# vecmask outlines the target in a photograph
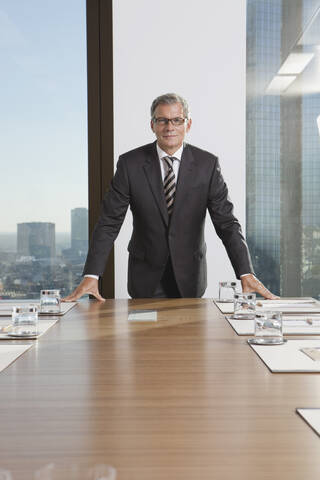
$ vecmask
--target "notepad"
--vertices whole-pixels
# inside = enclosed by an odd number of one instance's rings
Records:
[[[153,310],[130,310],[129,313],[128,317],[128,321],[133,322],[156,322],[157,320],[157,311]]]

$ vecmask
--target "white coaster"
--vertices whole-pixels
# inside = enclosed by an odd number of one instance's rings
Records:
[[[302,349],[309,348],[320,348],[320,340],[310,340],[288,340],[284,345],[261,346],[249,344],[250,346],[272,372],[320,372],[320,361],[314,361],[306,354],[301,351]]]
[[[297,408],[296,411],[316,433],[320,436],[320,408]]]
[[[157,320],[157,311],[153,310],[131,310],[130,312],[129,310],[128,321],[131,322],[156,322]]]

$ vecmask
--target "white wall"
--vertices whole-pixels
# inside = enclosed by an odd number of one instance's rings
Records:
[[[114,0],[114,101],[115,123],[115,164],[119,154],[154,140],[150,127],[150,104],[156,96],[169,92],[176,92],[187,98],[194,123],[186,141],[219,155],[223,173],[229,187],[230,196],[235,206],[235,212],[244,229],[245,225],[245,84],[246,0],[240,0],[199,0],[195,2],[183,0]],[[211,297],[217,294],[218,281],[233,279],[234,273],[222,244],[216,234],[209,218],[207,218],[206,232],[208,271],[208,287],[204,297]],[[115,245],[116,298],[127,298],[127,246],[131,232],[132,217],[129,212]]]

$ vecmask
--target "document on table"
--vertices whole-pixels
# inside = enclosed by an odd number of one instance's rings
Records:
[[[292,339],[287,341],[287,343],[280,345],[265,346],[257,345],[250,345],[250,346],[272,372],[320,372],[320,361],[315,361],[303,352],[303,349],[316,349],[320,348],[320,340],[313,339],[303,340],[296,340]]]
[[[297,408],[296,411],[316,433],[320,436],[320,408]]]
[[[257,305],[256,310],[261,312],[269,310],[279,311],[283,313],[289,314],[320,313],[320,305],[317,303],[311,304],[313,303],[289,304],[284,303],[274,304],[263,303],[262,306]]]
[[[153,310],[130,310],[128,316],[128,321],[131,322],[156,322],[157,320],[157,311]]]
[[[8,300],[10,301],[4,300],[0,301],[0,316],[11,316],[12,310],[12,306],[14,305],[29,304],[33,304],[37,305],[40,311],[40,307],[39,300],[32,300],[29,299],[24,301],[20,300]],[[39,315],[44,316],[63,316],[78,303],[76,302],[61,302],[61,313],[41,313],[39,310]]]
[[[32,344],[24,345],[13,345],[4,344],[0,345],[0,371],[4,370],[6,368],[20,356],[32,346]]]
[[[309,313],[313,314],[320,313],[320,302],[312,298],[308,297],[301,297],[303,298],[288,299],[270,300],[258,299],[256,309],[257,312],[262,312],[266,310],[270,310],[279,311],[286,314],[302,314]],[[214,300],[215,303],[223,314],[232,314],[234,311],[234,307],[233,303],[225,303]]]
[[[305,298],[288,299],[270,300],[257,300],[257,311],[271,310],[280,311],[287,314],[304,313],[320,313],[320,302],[312,298]]]
[[[8,320],[2,319],[0,321],[0,340],[25,340],[25,338],[21,337],[14,337],[10,335],[11,328],[10,327]],[[39,332],[36,338],[38,338],[42,335],[58,321],[58,319],[53,319],[49,320],[45,319],[39,319],[38,324],[38,332]],[[7,327],[4,332],[3,327]]]
[[[283,315],[283,335],[320,335],[320,315],[295,316],[291,315]],[[226,317],[228,322],[238,335],[254,335],[254,320],[239,320]]]
[[[230,314],[234,313],[234,305],[233,303],[225,302],[227,303],[216,301],[218,300],[214,300],[215,305],[219,308],[220,311],[225,314]]]

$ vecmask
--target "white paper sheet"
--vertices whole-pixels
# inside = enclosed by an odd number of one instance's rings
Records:
[[[153,310],[131,310],[133,311],[129,311],[128,320],[128,321],[133,322],[156,322],[157,320],[157,311]]]
[[[257,300],[264,304],[273,304],[277,305],[278,304],[283,303],[287,305],[304,304],[312,303],[311,304],[317,303],[317,301],[311,297],[300,297],[302,298],[286,299],[280,299],[282,298],[275,300],[265,300],[267,299]]]
[[[11,316],[12,312],[12,306],[15,305],[28,304],[32,304],[32,303],[38,306],[38,310],[40,307],[39,300],[24,300],[26,301],[19,300],[13,301],[15,300],[6,301],[8,300],[3,300],[1,301],[0,302],[0,316]],[[62,312],[53,314],[48,313],[42,314],[39,310],[39,315],[44,316],[62,316],[64,315],[72,308],[78,303],[76,302],[62,302],[61,305],[61,311]]]
[[[300,317],[283,316],[283,335],[320,335],[320,315],[317,320],[313,318],[316,316],[312,316],[314,324],[311,325],[305,321],[311,316],[309,316],[298,318]],[[233,319],[226,317],[227,320],[232,327],[238,335],[254,335],[254,320],[239,320]]]
[[[320,372],[320,361],[315,361],[299,350],[303,348],[307,348],[320,347],[320,340],[309,339],[307,340],[290,340],[286,343],[281,345],[264,346],[256,345],[249,345],[257,354],[272,372]]]
[[[316,300],[309,297],[301,297],[303,298],[289,299],[269,300],[257,299],[258,304],[256,308],[257,312],[261,312],[267,310],[281,311],[286,314],[302,314],[309,313],[313,314],[320,313],[320,302]],[[234,311],[234,305],[231,303],[224,303],[213,300],[222,313],[227,314],[232,314]]]
[[[226,314],[230,314],[234,313],[234,307],[233,303],[224,303],[216,301],[214,301],[215,304],[219,309],[222,313]]]
[[[32,346],[32,344],[25,345],[13,345],[3,344],[1,345],[0,346],[0,371],[4,370],[7,367]]]
[[[320,309],[319,305],[315,304],[312,307],[312,304],[297,304],[293,306],[287,304],[273,305],[271,306],[266,304],[261,307],[256,307],[257,312],[258,311],[265,311],[269,310],[278,311],[288,314],[320,313]]]
[[[38,338],[42,335],[58,321],[58,319],[53,319],[49,320],[42,318],[38,320],[38,331],[39,333],[37,337]],[[13,337],[9,335],[6,333],[1,333],[1,330],[0,333],[0,340],[26,340],[22,337]],[[10,321],[9,321],[4,318],[0,320],[0,327],[2,327],[6,326],[10,324]]]
[[[320,436],[320,408],[297,408],[296,410],[300,416],[304,419],[311,428]]]

